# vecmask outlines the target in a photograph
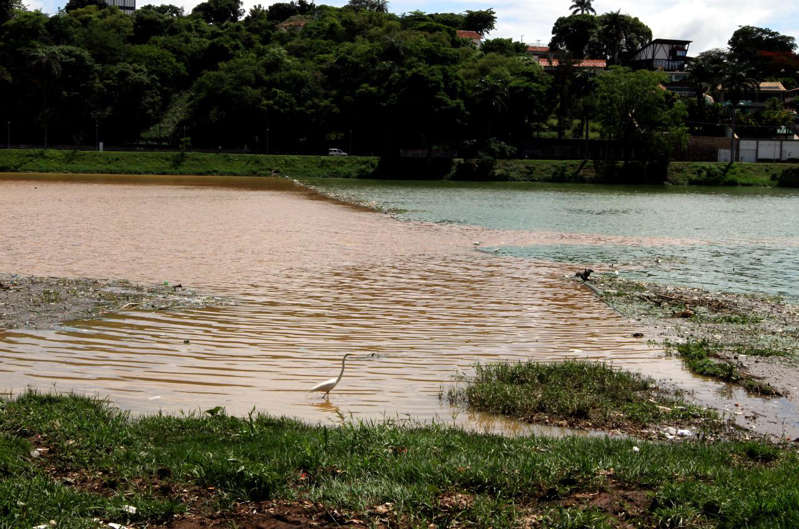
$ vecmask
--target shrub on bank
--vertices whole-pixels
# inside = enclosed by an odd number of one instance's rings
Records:
[[[778,186],[783,187],[799,187],[799,168],[795,167],[786,169],[781,173],[778,179]]]

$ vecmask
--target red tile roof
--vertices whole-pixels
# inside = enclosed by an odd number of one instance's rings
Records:
[[[607,63],[605,59],[584,59],[574,64],[574,67],[581,68],[607,68]],[[539,64],[543,67],[559,67],[559,59],[551,59],[541,57],[543,58],[539,58]]]
[[[277,27],[282,29],[293,28],[303,28],[308,22],[308,20],[302,16],[293,16],[278,24]]]
[[[456,36],[459,38],[474,40],[482,40],[482,36],[478,32],[470,30],[456,30]]]
[[[549,51],[549,47],[545,46],[528,46],[527,51],[530,53],[548,53]]]

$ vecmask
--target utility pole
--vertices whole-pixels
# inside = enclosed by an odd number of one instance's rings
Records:
[[[99,122],[97,118],[95,118],[95,146],[96,150],[99,150]]]

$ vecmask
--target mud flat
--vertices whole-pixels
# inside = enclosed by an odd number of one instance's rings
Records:
[[[230,303],[222,298],[201,295],[192,289],[179,284],[140,285],[124,280],[111,280],[79,278],[41,277],[4,273],[0,273],[0,329],[54,329],[69,321],[95,319],[105,314],[128,310],[145,311],[172,310],[201,307]]]
[[[751,393],[767,396],[784,396],[796,402],[799,396],[799,307],[780,298],[774,297],[724,292],[712,292],[700,289],[627,280],[611,274],[600,274],[591,277],[587,285],[612,307],[622,314],[636,320],[652,330],[648,338],[664,343],[667,349],[681,356],[693,372],[742,386]]]

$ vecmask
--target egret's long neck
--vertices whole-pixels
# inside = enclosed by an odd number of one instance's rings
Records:
[[[347,356],[350,356],[346,353],[342,359],[342,365],[341,370],[336,380],[337,384],[341,379],[343,375],[345,368],[345,364]]]

